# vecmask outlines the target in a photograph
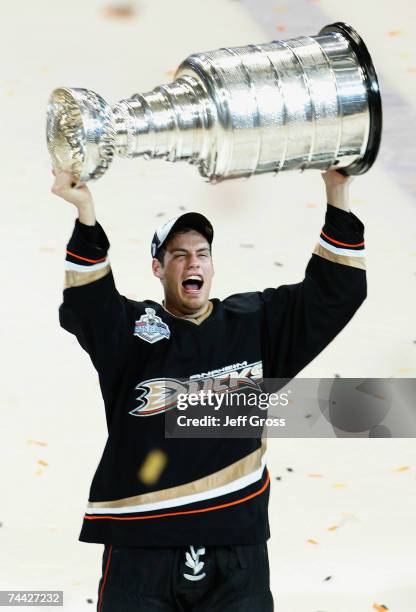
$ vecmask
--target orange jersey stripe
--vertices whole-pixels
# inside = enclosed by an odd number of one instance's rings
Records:
[[[77,258],[77,259],[91,263],[98,263],[102,262],[106,260],[106,257],[101,258],[96,260],[86,258],[78,255],[74,253],[67,250],[66,252],[73,257]]]
[[[112,545],[110,545],[109,553],[107,561],[104,575],[102,585],[100,591],[98,605],[98,612],[101,612],[102,606],[102,598],[104,589],[107,579],[110,562],[112,553]]]
[[[365,242],[364,241],[360,243],[351,244],[338,241],[328,236],[322,231],[321,230],[321,234],[326,238],[332,242],[339,245],[349,247],[355,247],[364,246]]]
[[[267,472],[266,481],[259,490],[243,498],[228,503],[206,508],[194,510],[175,512],[139,517],[116,517],[107,515],[95,516],[84,515],[84,519],[91,520],[109,519],[114,520],[142,520],[162,518],[173,516],[194,514],[217,510],[236,505],[249,500],[263,493],[270,481],[268,470]]]

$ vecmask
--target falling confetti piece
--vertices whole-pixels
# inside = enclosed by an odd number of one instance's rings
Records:
[[[280,481],[281,480],[281,476],[277,476],[275,479]]]
[[[327,576],[324,580],[324,581],[328,581],[328,580],[332,579],[332,576]]]
[[[294,471],[293,468],[289,467],[288,467],[285,469],[289,472],[293,472]]]
[[[403,31],[399,29],[397,30],[395,30],[389,31],[388,35],[391,37],[396,37],[401,36],[403,35]]]
[[[160,212],[156,214],[156,217],[160,217],[166,214],[164,212]]]
[[[344,488],[348,485],[341,483],[336,483],[331,486],[334,488]]]
[[[412,370],[412,368],[400,368],[396,371],[399,373],[410,373]]]
[[[391,471],[397,472],[401,472],[408,471],[410,468],[410,466],[401,466],[403,467],[395,468]]]
[[[103,12],[104,16],[108,18],[119,19],[125,19],[134,18],[135,14],[134,8],[128,4],[123,5],[115,6],[106,6]]]
[[[281,267],[284,265],[280,262],[274,262],[274,265]]]
[[[285,26],[281,24],[280,24],[276,26],[276,30],[279,32],[285,32],[286,30],[286,26]]]
[[[37,463],[40,465],[44,466],[48,466],[48,463],[46,461],[42,460],[38,460]]]
[[[93,599],[91,598],[87,598],[86,601],[89,605],[90,604],[94,603]]]
[[[179,210],[185,211],[186,209],[186,207],[182,206],[177,207],[179,208]]]
[[[383,612],[387,610],[389,610],[389,608],[383,604],[375,604],[377,603],[373,604],[372,608],[378,612]]]
[[[240,247],[245,248],[254,248],[254,245],[252,244],[240,244]]]
[[[0,522],[0,528],[4,525],[2,524],[4,523]]]
[[[338,525],[334,525],[326,529],[329,531],[334,531],[338,529],[339,527]]]
[[[167,456],[164,452],[158,449],[155,449],[149,452],[138,472],[138,478],[145,484],[149,486],[157,482],[168,461]]]
[[[275,7],[274,10],[275,12],[280,13],[286,13],[288,10],[288,8],[284,6],[280,7]]]
[[[46,442],[38,441],[39,440],[28,439],[27,442],[28,445],[34,445],[43,446],[47,446],[47,444]]]
[[[316,540],[312,539],[308,539],[307,542],[313,544],[317,545],[319,543]]]
[[[335,379],[336,378],[340,378],[340,374],[334,374]]]
[[[314,203],[309,203],[305,205],[307,206],[305,207],[310,208],[318,208],[318,205]]]
[[[312,473],[308,474],[309,477],[318,478],[322,478],[323,476],[322,474],[318,473]]]
[[[39,475],[43,474],[43,470],[40,469],[36,471],[35,474],[35,475]]]

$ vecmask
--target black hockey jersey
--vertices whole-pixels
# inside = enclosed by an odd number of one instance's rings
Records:
[[[60,310],[60,322],[63,328],[76,336],[81,346],[87,351],[98,373],[109,435],[92,482],[79,540],[87,542],[140,546],[170,546],[200,543],[207,545],[252,544],[263,542],[269,537],[268,513],[269,477],[266,465],[266,444],[259,438],[170,439],[165,437],[165,407],[158,384],[169,378],[176,379],[240,375],[290,379],[309,363],[343,328],[366,297],[364,226],[355,215],[328,205],[324,226],[309,262],[302,282],[256,292],[236,294],[223,300],[211,299],[211,313],[198,323],[172,315],[152,300],[136,301],[121,296],[116,289],[108,258],[109,242],[101,225],[87,226],[77,221],[67,249],[64,297]],[[143,482],[139,472],[156,451],[167,459],[156,482]]]

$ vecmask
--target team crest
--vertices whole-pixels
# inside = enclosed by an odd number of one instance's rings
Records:
[[[134,335],[152,344],[165,338],[170,339],[170,330],[167,324],[163,322],[159,316],[157,316],[155,310],[151,308],[145,308],[146,314],[141,315],[140,319],[135,322],[135,326]]]

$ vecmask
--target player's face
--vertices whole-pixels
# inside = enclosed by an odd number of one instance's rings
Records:
[[[203,313],[207,307],[214,270],[208,242],[203,235],[194,230],[181,234],[177,234],[168,242],[164,259],[163,266],[154,258],[153,263],[153,272],[161,280],[165,294],[165,306],[171,311],[179,316]]]

